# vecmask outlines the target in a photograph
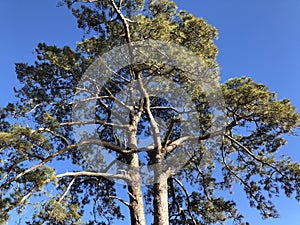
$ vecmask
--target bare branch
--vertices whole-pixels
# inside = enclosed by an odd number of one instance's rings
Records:
[[[43,161],[38,164],[27,169],[22,172],[18,173],[19,174],[4,183],[0,186],[0,190],[4,188],[8,185],[15,181],[26,174],[39,168],[43,166],[48,162],[52,160],[56,157],[78,146],[79,145],[70,145],[66,147],[44,159]]]
[[[172,119],[171,124],[170,122],[169,128],[165,136],[164,142],[163,143],[163,147],[165,147],[172,133],[174,125],[176,122],[180,122],[180,120],[176,120]]]
[[[138,81],[139,89],[141,93],[145,100],[145,104],[144,106],[145,112],[147,116],[153,133],[153,137],[155,146],[157,146],[158,151],[161,151],[162,147],[162,144],[160,136],[160,131],[158,127],[158,125],[150,109],[151,104],[149,95],[146,89],[145,88],[141,78],[139,78]]]
[[[188,192],[182,183],[177,178],[173,177],[170,178],[175,181],[181,188],[184,192],[186,196],[187,204],[188,211],[190,216],[192,220],[194,225],[198,225],[197,224],[192,214],[191,209],[191,204]]]
[[[173,180],[170,183],[170,189],[173,200],[178,210],[179,214],[181,214],[184,218],[185,221],[188,225],[188,220],[187,216],[185,212],[181,207],[178,201],[177,202],[176,192],[174,187]]]
[[[90,3],[97,2],[99,0],[79,0],[79,2]]]
[[[116,112],[117,111],[111,110],[111,109],[108,105],[103,102],[101,98],[99,98],[99,103],[110,113],[115,116],[116,116],[116,118],[120,121],[122,122],[120,123],[127,124],[127,122],[124,118],[124,114],[123,116]]]
[[[76,147],[85,146],[83,145],[93,144],[101,146],[116,152],[117,153],[124,154],[128,154],[135,153],[139,152],[138,149],[128,149],[130,150],[125,149],[113,144],[97,139],[90,139],[88,140],[84,140],[79,143]]]
[[[35,132],[47,132],[53,135],[54,136],[59,138],[65,142],[65,144],[69,145],[69,141],[63,136],[57,133],[55,133],[55,132],[48,128],[39,128],[39,129],[32,131]]]
[[[127,190],[128,195],[135,201],[136,201],[136,199],[134,195],[128,191]]]
[[[3,177],[3,178],[0,179],[3,180],[6,178],[7,178],[17,165],[18,164],[27,160],[28,160],[28,157],[25,157],[24,155],[24,157],[14,162],[14,164],[10,166],[7,170],[7,172]]]
[[[71,188],[73,184],[76,179],[76,177],[74,177],[70,183],[65,191],[59,199],[58,202],[60,203],[65,197]]]
[[[52,160],[56,157],[63,154],[68,151],[74,148],[82,146],[88,144],[97,144],[112,150],[118,153],[122,153],[125,154],[129,153],[138,152],[137,150],[127,150],[123,149],[118,146],[99,140],[87,140],[83,141],[79,142],[81,143],[70,145],[49,156],[46,158],[41,162],[25,170],[9,180],[5,182],[0,186],[0,190],[4,188],[8,185],[15,181],[26,174],[39,168],[43,166],[48,162]]]
[[[167,153],[169,153],[171,152],[177,147],[184,142],[189,141],[197,141],[206,140],[210,138],[213,138],[217,136],[223,135],[224,131],[223,129],[219,130],[214,132],[215,133],[210,133],[200,136],[195,135],[187,136],[182,137],[168,143],[167,142],[167,147],[165,148]]]
[[[105,126],[111,126],[115,128],[119,128],[122,129],[127,128],[130,126],[127,124],[119,124],[106,122],[101,120],[98,120],[94,119],[96,120],[86,121],[82,121],[84,122],[79,121],[73,122],[65,122],[58,125],[61,126],[66,126],[81,125],[98,124]]]
[[[151,110],[155,109],[162,110],[172,110],[178,113],[180,113],[176,108],[169,106],[151,106],[150,108]]]
[[[126,40],[129,45],[131,42],[131,38],[129,26],[127,22],[127,20],[122,13],[120,9],[116,4],[114,0],[110,0],[110,2],[112,5],[114,9],[120,18],[123,24],[125,30],[126,36]],[[129,52],[132,54],[132,51]]]
[[[56,176],[57,178],[68,177],[75,177],[85,176],[98,177],[102,177],[114,179],[121,179],[127,181],[129,181],[130,177],[124,174],[112,174],[102,173],[94,172],[84,171],[80,171],[78,172],[68,172],[61,174],[60,174]]]
[[[125,200],[120,198],[116,196],[109,196],[109,198],[115,199],[120,201],[121,202],[125,205],[129,207],[130,207],[130,204],[126,201]]]
[[[122,0],[119,1],[118,9],[120,10],[122,5]]]
[[[130,110],[130,106],[126,105],[125,103],[114,96],[108,88],[104,87],[105,89],[109,94],[111,98],[124,107]]]

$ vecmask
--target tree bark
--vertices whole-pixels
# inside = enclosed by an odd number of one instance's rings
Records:
[[[133,157],[131,162],[131,166],[135,165],[135,169],[136,167],[137,169],[134,174],[131,174],[131,182],[129,186],[128,187],[128,191],[130,199],[130,211],[131,225],[146,225],[146,222],[144,209],[143,196],[140,182],[140,178],[139,167],[138,168],[139,163],[138,159],[138,155],[137,153],[133,153]]]
[[[169,225],[169,221],[168,202],[168,188],[167,179],[165,176],[159,175],[161,177],[158,179],[158,183],[154,183],[154,203],[153,201],[154,207],[154,225]]]
[[[131,225],[146,225],[146,222],[144,209],[143,196],[141,186],[141,180],[139,166],[139,157],[137,152],[135,153],[131,153],[131,158],[129,163],[131,168],[129,172],[130,179],[130,183],[128,185],[128,190],[130,201],[130,211]],[[139,120],[139,116],[135,115],[133,111],[130,112],[131,115],[130,118],[131,118],[130,123],[129,146],[132,149],[137,149],[137,140],[136,136],[137,132],[137,125]]]

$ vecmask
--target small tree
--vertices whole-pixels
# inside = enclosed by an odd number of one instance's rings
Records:
[[[131,225],[146,225],[146,215],[153,215],[154,225],[179,224],[211,224],[233,219],[243,225],[243,216],[239,213],[234,201],[222,198],[222,191],[231,192],[233,185],[237,183],[243,187],[251,206],[257,208],[264,218],[279,216],[270,199],[284,191],[285,195],[300,199],[300,166],[288,157],[279,158],[276,152],[286,143],[283,135],[292,133],[299,123],[299,116],[288,99],[278,100],[275,93],[270,92],[265,85],[255,83],[251,78],[243,77],[230,79],[218,89],[217,80],[218,65],[216,61],[217,49],[213,42],[217,37],[217,30],[205,21],[177,8],[174,2],[162,0],[156,1],[117,1],[113,0],[93,1],[63,0],[77,19],[79,28],[85,30],[85,38],[78,44],[76,49],[39,44],[36,50],[38,60],[32,65],[22,63],[16,64],[16,71],[22,87],[16,91],[17,103],[10,103],[1,110],[0,140],[1,158],[1,222],[6,223],[12,210],[22,213],[28,207],[34,209],[28,224],[110,224],[115,220],[124,219],[128,207]],[[142,168],[150,168],[145,175]],[[107,161],[107,154],[113,159]],[[172,44],[174,48],[167,48]]]

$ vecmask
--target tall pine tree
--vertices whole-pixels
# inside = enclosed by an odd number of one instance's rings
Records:
[[[21,63],[16,64],[16,72],[22,87],[16,91],[17,102],[9,104],[0,111],[0,145],[1,163],[0,167],[1,181],[0,222],[6,224],[12,212],[27,212],[29,219],[26,224],[111,224],[129,217],[132,225],[146,225],[146,215],[155,225],[180,224],[212,224],[232,219],[242,225],[244,220],[233,201],[222,197],[223,193],[230,192],[235,184],[241,185],[252,207],[256,207],[264,218],[279,216],[270,198],[283,192],[300,200],[300,164],[292,162],[288,156],[278,157],[277,150],[286,143],[284,138],[287,133],[292,135],[299,122],[299,116],[288,99],[278,100],[275,93],[270,92],[266,86],[255,82],[247,77],[230,79],[221,86],[223,104],[220,110],[225,117],[220,129],[212,130],[216,122],[206,94],[192,74],[176,67],[171,59],[168,63],[155,61],[139,62],[134,60],[136,43],[153,43],[168,43],[183,47],[192,53],[191,58],[172,52],[173,57],[187,67],[195,67],[195,57],[202,62],[209,74],[206,78],[216,81],[218,66],[216,59],[218,50],[214,43],[218,35],[215,27],[183,10],[178,10],[174,2],[165,0],[100,0],[65,0],[60,3],[67,6],[77,19],[78,27],[84,30],[84,38],[75,48],[51,46],[41,42],[36,49],[37,61],[32,65]],[[166,99],[153,95],[145,86],[156,80],[167,79],[190,94],[197,118],[197,136],[182,136],[185,130],[194,130],[195,124],[183,121],[185,106],[180,99],[172,99],[181,106],[178,110]],[[95,74],[91,69],[98,57],[120,46],[126,46],[125,52],[117,52],[121,59],[123,54],[133,63],[111,71],[112,77],[99,84],[97,76],[103,76],[99,70]],[[181,152],[180,147],[187,157],[182,169],[168,173],[161,167],[154,169],[147,186],[142,186],[143,172],[139,168],[158,164],[162,165],[176,153]],[[93,119],[81,121],[76,113],[87,113],[90,109]],[[209,148],[214,148],[214,158],[205,163],[203,161]],[[110,154],[115,159],[108,163],[102,153],[95,154],[99,149]],[[83,129],[86,125],[91,125],[95,131],[92,138],[87,130]],[[191,139],[197,139],[197,145],[185,143]],[[217,138],[216,144],[207,142],[213,137]],[[86,71],[91,71],[92,77],[85,77]],[[143,146],[138,142],[147,138]],[[165,49],[160,49],[165,60]],[[92,97],[94,105],[87,103]],[[110,63],[115,59],[107,59]]]

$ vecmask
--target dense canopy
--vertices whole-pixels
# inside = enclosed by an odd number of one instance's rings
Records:
[[[294,163],[289,157],[277,155],[279,148],[286,144],[285,137],[293,134],[299,122],[299,116],[288,99],[281,100],[263,84],[259,84],[248,77],[232,78],[220,86],[223,104],[219,109],[223,116],[219,130],[213,130],[216,120],[206,92],[194,75],[175,66],[175,59],[188,67],[196,67],[195,57],[204,64],[207,77],[217,83],[218,65],[216,59],[218,50],[214,42],[218,36],[217,29],[204,20],[178,8],[173,1],[159,0],[142,1],[102,0],[83,1],[77,0],[63,0],[60,5],[69,8],[77,19],[78,27],[83,30],[83,38],[76,48],[51,46],[41,42],[36,49],[37,61],[32,65],[21,63],[16,64],[16,74],[22,86],[15,91],[18,101],[0,109],[0,152],[1,158],[0,171],[1,181],[0,220],[4,225],[13,213],[28,213],[26,224],[108,224],[130,219],[132,225],[144,225],[148,216],[155,225],[178,224],[207,224],[222,223],[231,219],[240,224],[246,223],[233,202],[226,193],[231,193],[234,185],[241,185],[252,207],[256,207],[264,218],[279,216],[271,201],[272,197],[283,194],[300,200],[300,163]],[[93,79],[81,86],[86,73],[101,55],[122,45],[128,46],[129,56],[135,58],[134,42],[152,40],[183,46],[194,55],[187,58],[174,54],[172,60],[162,63],[154,61],[136,62],[113,72],[113,76],[103,84]],[[187,104],[176,98],[172,100],[181,107],[174,109],[171,100],[151,95],[146,87],[154,79],[168,79],[189,94],[195,110],[187,113]],[[157,164],[162,164],[178,152],[181,147],[189,158],[182,169],[170,174],[161,169],[153,172],[158,182],[141,186],[142,172],[139,167]],[[80,101],[88,102],[90,97],[94,99],[93,121],[74,121],[74,110]],[[93,155],[99,146],[118,160],[115,168],[118,172],[111,170],[112,166],[105,162],[102,153]],[[86,138],[89,134],[82,132],[79,139],[73,131],[88,124],[97,128],[92,140]],[[184,116],[194,112],[199,124],[197,132],[184,136],[184,130],[194,130],[195,124],[184,121]],[[214,149],[214,158],[203,164],[203,160],[210,148]],[[138,170],[131,178],[124,169],[124,164]],[[151,142],[140,146],[139,141],[150,137]],[[197,139],[197,146],[186,142],[192,139]],[[85,96],[89,96],[78,101],[75,96]],[[92,165],[86,156],[96,161]],[[212,137],[219,141],[209,143]],[[210,95],[218,95],[212,89]],[[101,70],[97,76],[104,76]],[[127,114],[121,113],[125,107]]]

